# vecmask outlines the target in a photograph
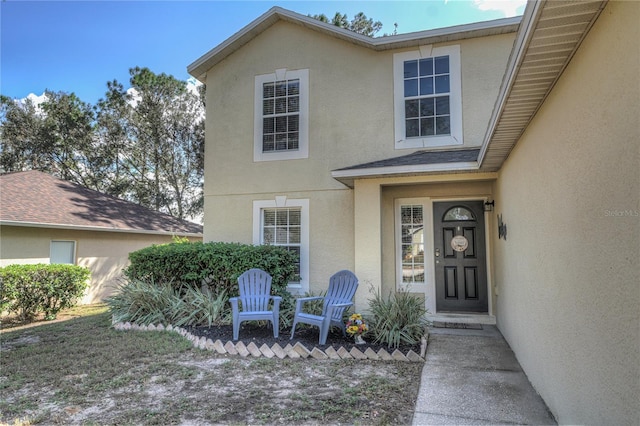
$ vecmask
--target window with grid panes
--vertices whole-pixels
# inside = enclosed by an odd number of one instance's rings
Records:
[[[440,56],[424,59],[404,61],[404,70],[405,126],[405,134],[407,138],[440,135],[450,135],[450,100],[449,96],[450,86],[449,56]]]
[[[401,258],[399,261],[402,271],[402,284],[421,284],[425,282],[425,236],[424,205],[400,205]]]
[[[300,263],[301,245],[301,209],[297,208],[277,208],[273,209],[262,209],[262,234],[261,239],[262,244],[278,246],[286,248],[287,250],[296,254],[298,258],[298,262],[296,270],[296,276],[299,277],[301,273]]]
[[[300,79],[294,79],[263,83],[263,137],[262,148],[263,152],[294,150],[299,149],[299,123],[300,101]]]
[[[294,70],[280,69],[274,73],[255,76],[254,123],[254,161],[271,161],[308,158],[308,119],[309,97],[309,69]]]
[[[418,50],[394,54],[394,109],[395,145],[396,149],[411,148],[433,147],[462,144],[462,106],[461,89],[460,46],[433,47],[423,46]]]

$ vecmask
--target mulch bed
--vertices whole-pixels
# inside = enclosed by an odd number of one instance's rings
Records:
[[[297,326],[294,338],[290,341],[291,333],[291,328],[280,328],[279,338],[274,338],[272,328],[268,326],[262,326],[249,322],[241,323],[239,334],[239,341],[246,345],[252,342],[259,348],[263,343],[270,347],[277,343],[283,348],[288,344],[294,345],[299,342],[311,351],[315,347],[323,351],[331,346],[336,350],[343,346],[348,352],[354,347],[363,352],[369,347],[377,353],[379,349],[383,348],[391,354],[395,349],[383,344],[372,343],[373,337],[364,335],[364,340],[368,343],[359,345],[355,344],[353,338],[348,336],[344,337],[336,327],[329,332],[326,345],[319,345],[319,335],[317,327],[305,327]],[[194,336],[205,337],[214,341],[219,340],[224,343],[233,340],[232,325],[227,325],[206,327],[183,327]],[[420,355],[420,341],[413,345],[401,345],[398,349],[404,354],[411,350]]]

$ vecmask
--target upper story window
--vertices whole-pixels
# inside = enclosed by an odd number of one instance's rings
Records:
[[[394,96],[396,149],[411,148],[433,147],[462,144],[462,115],[459,46],[449,46],[437,48],[423,46],[417,51],[394,54]]]
[[[286,69],[280,69],[272,74],[255,76],[254,159],[254,161],[263,161],[308,158],[308,70],[287,71]]]

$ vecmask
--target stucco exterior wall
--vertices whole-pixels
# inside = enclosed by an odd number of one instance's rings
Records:
[[[494,252],[498,326],[514,351],[530,380],[561,424],[599,424],[640,425],[640,207],[640,119],[639,41],[640,3],[612,1],[608,4],[547,99],[503,166],[495,186],[496,207],[507,226],[507,240],[494,240]]]
[[[306,29],[291,23],[279,21],[207,72],[207,92],[204,241],[252,241],[252,202],[277,196],[308,199],[310,203],[310,289],[315,292],[325,287],[328,277],[337,270],[357,268],[356,252],[375,250],[376,259],[380,260],[380,245],[371,246],[355,239],[355,226],[365,229],[369,226],[354,204],[358,202],[353,191],[331,177],[331,171],[361,163],[409,154],[413,150],[396,150],[394,138],[393,54],[401,51],[377,52]],[[293,160],[254,162],[254,76],[272,73],[283,68],[290,70],[309,69],[309,158]],[[513,33],[457,42],[461,49],[465,144],[470,147],[480,145],[515,36]],[[380,265],[359,279],[380,283]],[[363,304],[367,296],[359,291],[356,300]]]
[[[155,244],[170,243],[172,239],[171,235],[163,236],[144,234],[86,231],[15,226],[1,226],[0,231],[0,266],[6,266],[10,264],[20,264],[49,263],[50,257],[50,246],[52,240],[76,241],[76,265],[87,267],[91,270],[91,279],[90,286],[81,302],[85,304],[98,302],[109,296],[113,291],[122,275],[122,269],[128,266],[128,253]],[[190,238],[191,242],[199,239]]]

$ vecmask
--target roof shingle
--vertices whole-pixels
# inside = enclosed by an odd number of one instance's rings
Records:
[[[202,234],[202,226],[194,223],[178,219],[167,214],[161,213],[127,201],[113,197],[49,175],[39,171],[26,171],[0,175],[0,222],[30,224],[39,226],[48,225],[57,227],[86,228],[99,230],[149,233]]]

